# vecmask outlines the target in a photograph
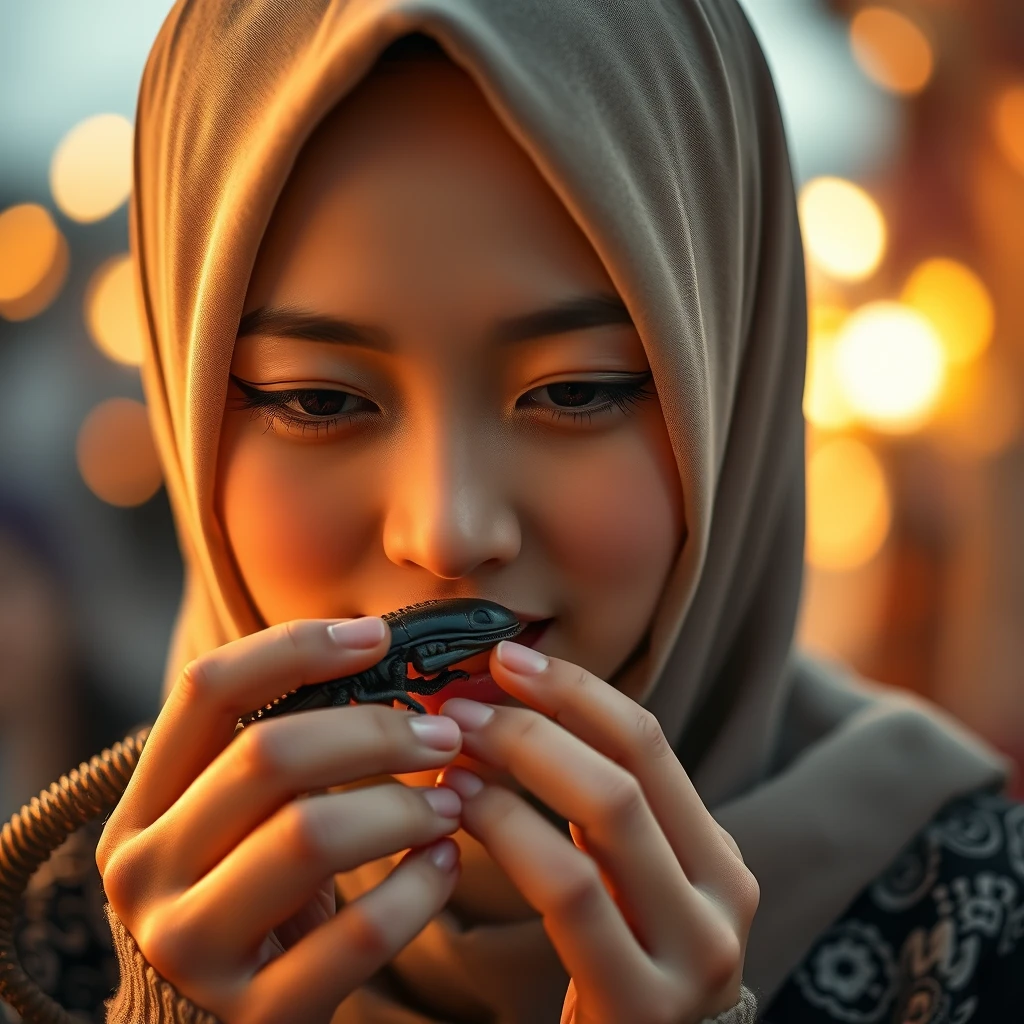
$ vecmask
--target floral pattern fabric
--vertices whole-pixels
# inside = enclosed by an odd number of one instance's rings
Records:
[[[980,793],[949,804],[880,876],[818,940],[761,1017],[763,1024],[1010,1024],[1024,1021],[1024,806],[1000,795]],[[25,970],[82,1024],[104,1024],[104,1002],[118,986],[118,967],[103,909],[104,897],[93,855],[100,828],[95,825],[72,836],[35,877],[16,927],[16,943]],[[18,1024],[20,1017],[0,1000],[0,1024]]]
[[[766,1024],[1009,1024],[1024,1020],[1024,806],[996,794],[976,794],[948,805],[817,942],[761,1017]]]

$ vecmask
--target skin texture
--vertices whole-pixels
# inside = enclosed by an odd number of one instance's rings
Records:
[[[707,813],[652,716],[606,682],[640,644],[685,533],[679,480],[653,384],[623,408],[586,384],[647,380],[647,356],[630,322],[545,331],[525,341],[495,340],[499,322],[597,293],[616,299],[613,283],[581,231],[464,74],[445,62],[416,62],[378,70],[322,124],[304,150],[274,212],[252,275],[244,313],[277,306],[352,321],[387,341],[387,350],[291,336],[280,329],[243,329],[236,344],[218,466],[218,512],[239,571],[269,628],[198,659],[174,686],[97,854],[109,900],[157,970],[225,1022],[326,1021],[345,995],[401,949],[446,902],[473,888],[475,879],[433,865],[422,851],[477,844],[505,872],[484,913],[538,912],[571,979],[563,1022],[694,1022],[735,1004],[758,890],[735,848]],[[479,595],[551,623],[534,650],[508,643],[462,667],[489,670],[508,697],[494,706],[457,698],[426,719],[377,705],[317,711],[260,722],[230,743],[235,716],[300,683],[319,681],[372,664],[387,649],[377,615],[413,601]],[[413,850],[387,881],[335,915],[328,881],[333,873],[408,848]],[[559,832],[525,798],[531,793],[572,823],[572,838]],[[284,409],[259,393],[295,391]],[[433,722],[432,748],[413,729]],[[327,627],[346,618],[340,643]]]

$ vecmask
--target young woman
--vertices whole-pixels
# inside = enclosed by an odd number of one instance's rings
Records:
[[[132,239],[151,342],[143,377],[189,573],[162,709],[130,785],[96,849],[122,975],[108,1021],[691,1023],[711,1019],[775,1021],[1001,1021],[1020,984],[1021,811],[997,797],[1005,767],[986,748],[928,709],[796,654],[791,645],[802,571],[805,293],[792,183],[776,101],[760,49],[734,0],[187,0],[174,7],[147,64],[138,107]],[[270,719],[233,736],[236,718],[288,689],[366,668],[388,649],[381,613],[421,600],[461,596],[498,600],[531,624],[521,639],[467,665],[473,685],[441,694],[426,716],[370,704]]]

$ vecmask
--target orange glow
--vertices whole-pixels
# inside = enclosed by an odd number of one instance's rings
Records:
[[[937,258],[925,261],[916,268],[908,280],[902,296],[903,301],[926,317],[931,322],[944,346],[947,360],[954,366],[962,366],[978,357],[990,343],[994,329],[994,308],[990,294],[981,279],[966,266],[954,260]]]
[[[76,448],[78,467],[84,481],[95,495],[109,504],[125,507],[140,505],[153,496],[161,485],[161,474],[145,407],[139,402],[124,398],[114,398],[102,402],[89,413],[79,430]]]
[[[945,449],[955,456],[971,459],[991,457],[1007,449],[1020,435],[1024,426],[1024,411],[1015,367],[1005,365],[991,352],[958,375],[942,405],[936,426],[938,439]]]
[[[803,404],[805,417],[815,426],[824,429],[840,429],[852,423],[855,417],[842,389],[835,367],[835,347],[837,335],[847,315],[847,310],[835,306],[817,305],[811,308],[807,372]]]
[[[930,322],[916,311],[899,303],[880,301],[867,304],[851,314],[839,334],[835,355],[837,373],[847,399],[859,418],[877,429],[892,433],[905,433],[919,428],[927,421],[939,399],[945,382],[946,368],[943,346]]]
[[[111,214],[126,201],[131,188],[133,127],[125,117],[113,114],[101,114],[81,122],[66,135],[55,151],[50,170],[51,191],[58,206],[71,219],[84,223],[97,221]]]
[[[852,570],[870,561],[883,546],[891,524],[891,498],[883,469],[875,454],[863,443],[850,438],[839,438],[821,443],[810,456],[807,469],[807,530],[806,559],[813,567],[835,571]]]
[[[1007,88],[997,95],[993,104],[991,125],[998,145],[1006,160],[1020,173],[1024,175],[1024,84],[1018,84]]]
[[[890,8],[879,6],[861,8],[851,21],[850,40],[854,57],[864,73],[882,88],[901,95],[910,95],[920,92],[931,78],[934,68],[934,57],[931,44],[919,26],[904,14]]]
[[[9,320],[24,320],[36,315],[48,306],[59,293],[66,279],[69,263],[69,252],[66,240],[44,208],[35,204],[21,204],[9,208],[0,215],[0,315]]]
[[[85,302],[86,322],[91,336],[99,349],[109,358],[119,363],[136,366],[141,362],[143,337],[141,320],[138,313],[134,285],[133,269],[130,256],[126,254],[107,261],[95,272],[87,290]]]
[[[862,188],[847,180],[831,177],[821,177],[808,182],[801,191],[799,203],[800,223],[808,255],[817,266],[834,278],[851,281],[864,280],[876,270],[885,252],[887,237],[886,224],[879,206]]]

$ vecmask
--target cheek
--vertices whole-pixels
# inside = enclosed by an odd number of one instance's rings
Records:
[[[671,449],[659,414],[658,422],[616,438],[572,459],[552,460],[543,508],[534,506],[546,553],[571,594],[563,616],[564,651],[551,649],[549,653],[578,663],[603,678],[608,678],[630,653],[646,630],[684,534],[683,494]]]
[[[375,489],[367,483],[373,467],[364,465],[360,453],[342,462],[334,445],[301,446],[242,431],[235,435],[228,428],[221,453],[219,513],[240,572],[255,603],[267,624],[298,618],[345,615],[345,584],[358,560],[365,554],[373,521],[370,496]]]
[[[558,561],[572,579],[585,586],[599,586],[603,590],[617,586],[658,585],[670,564],[682,530],[682,500],[678,477],[670,452],[634,436],[592,453],[561,462],[557,468],[557,483],[547,492],[556,498],[547,508],[547,535]]]

